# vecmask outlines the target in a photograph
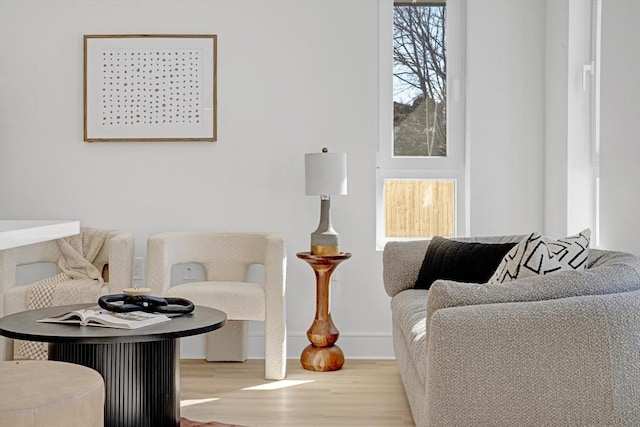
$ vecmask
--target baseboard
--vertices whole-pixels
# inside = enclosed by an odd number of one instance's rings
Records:
[[[347,359],[395,359],[391,333],[341,333],[337,343],[343,351]],[[181,358],[188,359],[195,359],[204,358],[205,351],[204,336],[195,336],[181,339]],[[309,343],[305,333],[289,334],[287,338],[287,359],[298,359],[302,351]],[[248,339],[248,359],[264,359],[264,336],[250,333]]]

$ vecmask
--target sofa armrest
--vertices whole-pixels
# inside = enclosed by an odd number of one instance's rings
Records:
[[[391,297],[402,291],[413,287],[419,272],[430,240],[419,240],[418,241],[400,242],[393,241],[386,243],[383,253],[383,281],[386,293]]]
[[[427,352],[426,400],[425,405],[427,423],[434,426],[447,425],[640,425],[640,344],[640,291],[605,295],[585,296],[535,302],[490,304],[447,308],[436,311],[431,320]]]

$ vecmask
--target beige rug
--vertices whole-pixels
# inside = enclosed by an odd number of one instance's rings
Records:
[[[233,424],[226,424],[213,421],[209,422],[192,421],[183,417],[180,420],[180,427],[246,427],[241,425]]]

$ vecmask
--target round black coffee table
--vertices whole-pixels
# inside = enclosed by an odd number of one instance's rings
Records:
[[[105,426],[131,427],[180,426],[180,374],[179,370],[180,352],[179,338],[213,331],[225,325],[227,316],[224,312],[198,305],[191,314],[173,317],[170,321],[133,330],[36,322],[40,319],[96,305],[92,304],[68,305],[26,311],[0,318],[0,335],[21,340],[48,342],[48,356],[50,360],[70,362],[86,366],[98,371],[105,379]]]

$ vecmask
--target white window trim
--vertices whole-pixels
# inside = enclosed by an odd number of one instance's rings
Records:
[[[465,0],[447,0],[447,95],[447,146],[448,153],[447,157],[422,158],[418,157],[396,157],[392,156],[393,126],[393,57],[392,53],[393,37],[393,0],[380,0],[378,9],[379,21],[379,141],[376,164],[376,248],[381,251],[388,240],[417,240],[413,239],[385,238],[384,233],[385,229],[384,206],[384,179],[433,179],[452,180],[456,181],[455,226],[455,235],[460,236],[467,235],[468,226],[468,213],[466,171],[466,123],[465,64]]]
[[[599,247],[600,241],[600,78],[601,42],[602,0],[592,0],[592,25],[591,29],[592,33],[592,68],[591,112],[591,141],[592,163],[594,174],[594,227],[592,239],[592,243],[593,247]]]

